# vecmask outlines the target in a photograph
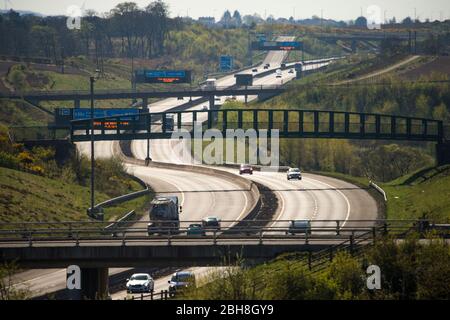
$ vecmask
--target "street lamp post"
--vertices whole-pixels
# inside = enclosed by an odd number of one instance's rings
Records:
[[[90,191],[91,200],[90,211],[93,216],[94,214],[94,208],[95,204],[94,195],[95,170],[94,144],[94,88],[95,78],[91,76],[90,79],[90,88],[91,106],[90,110],[91,116],[91,121],[90,125],[91,129],[91,174],[90,185],[91,193]]]
[[[90,76],[90,100],[91,104],[90,109],[90,126],[91,130],[90,134],[91,150],[91,168],[90,191],[90,207],[87,214],[93,218],[98,219],[99,217],[95,209],[94,210],[95,204],[95,196],[94,192],[95,190],[94,186],[95,180],[95,164],[94,133],[94,84],[96,80],[95,76]],[[103,214],[100,217],[101,221],[103,218]],[[100,72],[97,69],[96,72]]]

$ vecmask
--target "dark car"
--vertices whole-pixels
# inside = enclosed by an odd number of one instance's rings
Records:
[[[241,164],[239,171],[240,176],[241,175],[244,174],[248,174],[252,175],[253,174],[253,170],[252,166],[245,164]]]
[[[252,72],[258,72],[258,70],[259,69],[256,68],[252,69]]]
[[[300,234],[304,234],[311,235],[311,222],[308,220],[293,220],[292,222],[291,220],[289,227],[287,232],[286,230],[286,234],[292,234],[290,235]]]
[[[172,297],[175,293],[184,290],[189,287],[194,286],[195,288],[195,275],[191,272],[187,271],[183,271],[181,272],[177,272],[172,275],[171,280],[168,281],[169,285],[169,293]]]
[[[200,224],[190,224],[187,230],[187,235],[190,236],[206,236],[206,233],[202,225]]]
[[[220,230],[220,219],[217,217],[209,216],[211,217],[205,217],[202,221],[202,225],[204,229],[209,230]]]

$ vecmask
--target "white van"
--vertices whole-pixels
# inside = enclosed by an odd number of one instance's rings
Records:
[[[216,81],[218,81],[214,78],[210,78],[206,80],[203,86],[203,89],[206,90],[215,90],[216,88]]]
[[[281,69],[277,69],[276,72],[276,78],[281,78],[282,77],[282,73]]]

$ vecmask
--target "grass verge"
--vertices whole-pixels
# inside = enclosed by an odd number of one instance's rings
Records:
[[[87,220],[86,209],[89,203],[90,195],[89,188],[43,177],[10,169],[0,167],[0,222],[24,222],[47,221],[66,221]],[[105,208],[105,221],[110,221],[120,218],[123,214],[136,208],[138,215],[143,215],[145,206],[149,203],[149,195],[109,208]],[[103,193],[96,192],[96,203],[107,200],[111,197]],[[139,185],[133,181],[136,190],[142,189]]]

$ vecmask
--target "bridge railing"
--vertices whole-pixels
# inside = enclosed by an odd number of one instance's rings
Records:
[[[164,90],[151,88],[141,89],[96,89],[94,93],[94,97],[107,95],[128,94],[132,95],[139,94],[145,94],[167,92],[185,94],[189,97],[188,93],[195,92],[203,92],[212,93],[216,91],[226,91],[235,92],[241,90],[274,90],[283,89],[283,85],[261,85],[239,86],[216,86],[210,87],[203,85],[204,86],[182,87],[172,87],[164,88]],[[79,96],[81,97],[90,96],[90,91],[86,90],[66,90],[46,91],[29,91],[9,93],[6,92],[0,93],[0,98],[18,98],[22,97],[26,99],[38,98],[43,100],[47,97],[70,96]]]
[[[123,244],[142,241],[166,242],[170,246],[173,242],[199,241],[212,244],[237,241],[254,241],[262,243],[282,240],[296,242],[301,241],[307,244],[311,241],[327,243],[354,238],[364,234],[372,233],[373,238],[381,230],[386,233],[400,235],[415,227],[420,232],[432,228],[432,224],[425,224],[426,220],[312,220],[309,227],[292,227],[292,220],[234,221],[222,221],[220,227],[208,226],[202,226],[202,221],[182,221],[179,227],[177,221],[129,221],[127,225],[132,225],[132,227],[123,227],[119,224],[112,226],[102,222],[64,222],[42,223],[0,223],[0,243],[28,243],[31,247],[32,243],[68,241],[77,245],[84,241],[99,241],[112,240],[119,241]],[[447,230],[440,228],[440,232]]]
[[[180,111],[156,113],[148,113],[130,117],[120,116],[94,119],[94,139],[105,140],[121,140],[159,138],[171,138],[171,134],[178,129],[192,130],[197,123],[202,123],[201,130],[212,129],[218,129],[224,132],[229,129],[253,129],[257,131],[278,129],[280,137],[320,138],[379,139],[429,141],[442,141],[444,137],[443,122],[439,120],[379,114],[317,110],[273,109],[231,109],[211,110],[207,109],[202,110]],[[73,141],[86,141],[90,139],[91,119],[75,120],[71,122],[71,137]],[[168,118],[175,119],[169,125]]]

